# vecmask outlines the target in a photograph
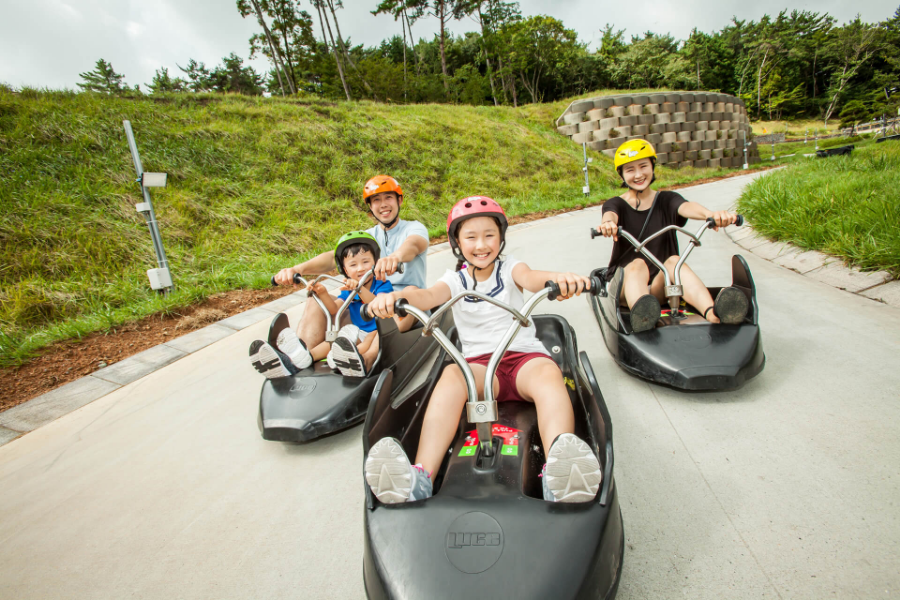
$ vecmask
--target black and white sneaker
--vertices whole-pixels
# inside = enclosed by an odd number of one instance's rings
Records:
[[[256,340],[250,344],[249,354],[252,366],[260,373],[269,379],[274,379],[294,375],[298,370],[291,362],[288,357],[269,344],[260,340]]]
[[[332,351],[335,365],[340,371],[343,376],[350,377],[365,377],[367,373],[364,359],[357,349],[356,344],[351,342],[345,337],[338,337],[332,345]]]

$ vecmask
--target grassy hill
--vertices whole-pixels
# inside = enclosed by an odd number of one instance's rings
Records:
[[[0,86],[0,366],[16,364],[50,342],[102,329],[157,312],[175,310],[223,289],[265,286],[272,272],[330,247],[343,231],[371,226],[360,193],[363,182],[376,173],[393,174],[406,190],[402,217],[424,221],[433,236],[442,233],[447,209],[460,197],[477,193],[494,196],[512,216],[599,202],[615,194],[617,182],[609,160],[596,153],[591,168],[592,196],[584,199],[581,149],[554,131],[553,122],[569,101],[520,108],[437,105],[398,106],[372,103],[206,95],[185,95],[121,98],[66,92],[11,91]],[[144,218],[133,208],[141,199],[122,125],[124,118],[132,122],[145,170],[169,172],[168,188],[153,191],[153,199],[176,290],[165,298],[151,291],[144,271],[157,265]],[[661,186],[719,174],[709,170],[661,170]]]

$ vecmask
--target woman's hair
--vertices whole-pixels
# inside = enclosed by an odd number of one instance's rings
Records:
[[[464,258],[458,258],[457,264],[455,270],[457,273],[461,270],[463,266],[466,262]],[[498,218],[494,217],[490,217],[497,223],[498,229],[502,229],[501,223]],[[462,254],[461,246],[459,244],[459,238],[457,234],[456,239],[456,243],[460,250],[460,254]],[[505,238],[501,243],[501,253],[505,242]],[[456,230],[458,235],[458,233],[462,226],[462,223]],[[497,258],[501,258],[502,254],[497,256]]]

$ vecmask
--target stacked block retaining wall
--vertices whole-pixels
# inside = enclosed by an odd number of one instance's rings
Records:
[[[579,144],[586,143],[589,148],[612,157],[620,144],[633,139],[643,139],[652,143],[657,153],[657,163],[675,167],[739,167],[743,165],[744,135],[748,140],[747,155],[749,164],[760,162],[757,144],[750,139],[751,130],[744,101],[731,95],[709,92],[667,93],[606,96],[572,102],[557,121],[557,131]]]

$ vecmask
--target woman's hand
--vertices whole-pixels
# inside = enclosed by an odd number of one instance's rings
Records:
[[[713,230],[718,231],[719,227],[725,227],[735,223],[737,219],[736,213],[725,211],[715,211],[708,216],[715,220],[716,224]]]
[[[560,290],[560,294],[556,299],[560,301],[567,299],[575,295],[579,295],[584,291],[590,289],[590,282],[589,278],[573,273],[559,273],[555,275],[555,280]]]
[[[359,283],[357,280],[350,278],[344,278],[344,285],[340,289],[342,290],[355,291]]]
[[[368,305],[369,307],[369,314],[382,319],[390,318],[394,316],[394,304],[399,299],[394,293],[378,294]]]
[[[612,237],[614,241],[618,240],[617,232],[618,230],[618,224],[610,220],[601,222],[600,226],[597,228],[601,235],[605,237]]]

